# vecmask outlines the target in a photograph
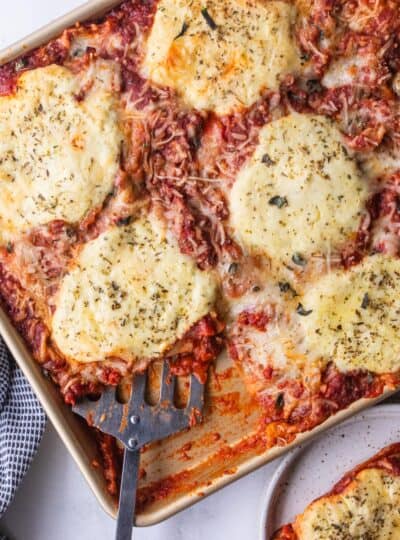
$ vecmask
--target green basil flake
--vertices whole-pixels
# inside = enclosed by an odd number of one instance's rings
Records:
[[[299,266],[306,266],[307,262],[305,258],[299,253],[295,253],[292,257],[292,259],[293,263]]]
[[[291,285],[289,282],[279,282],[278,285],[280,292],[284,293],[291,292],[293,296],[294,297],[298,296],[296,291],[295,290]]]
[[[278,285],[281,292],[287,292],[292,289],[291,288],[290,284],[287,282],[279,282]]]
[[[239,266],[239,264],[235,262],[233,262],[229,265],[228,269],[228,273],[233,275],[237,273]]]
[[[288,201],[286,197],[282,197],[278,195],[276,195],[269,200],[269,205],[276,206],[280,209],[286,206],[288,206]]]
[[[217,25],[208,12],[207,8],[203,8],[201,11],[201,13],[208,26],[213,30],[215,30],[217,29]]]
[[[322,91],[322,87],[318,79],[311,79],[307,81],[306,84],[308,91],[312,93],[316,92],[320,92]]]
[[[284,395],[281,391],[281,393],[279,393],[276,399],[275,404],[276,408],[278,409],[282,409],[284,406]]]
[[[311,314],[313,310],[306,310],[301,303],[299,303],[296,309],[296,311],[299,315],[303,316],[307,316]]]
[[[363,309],[367,309],[368,305],[369,307],[370,299],[368,293],[365,293],[361,304],[361,308]]]
[[[182,27],[180,33],[173,39],[175,40],[181,37],[185,34],[189,27],[189,25],[184,21],[182,25]]]
[[[117,226],[126,226],[130,224],[132,220],[132,216],[126,216],[128,217],[124,217],[117,220]]]
[[[261,162],[267,166],[269,167],[270,166],[275,165],[275,161],[273,160],[272,159],[268,154],[264,154],[262,157]]]
[[[77,49],[73,51],[72,55],[74,58],[78,58],[83,57],[84,53],[85,55],[85,50],[81,48],[77,48]]]

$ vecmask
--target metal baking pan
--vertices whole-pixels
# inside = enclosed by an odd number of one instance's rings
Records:
[[[247,392],[239,375],[226,357],[222,356],[217,362],[216,373],[208,384],[207,406],[204,423],[191,430],[150,446],[142,455],[142,465],[146,471],[139,483],[139,493],[146,493],[148,501],[138,513],[136,524],[140,526],[153,525],[167,518],[281,455],[295,445],[305,441],[361,410],[390,396],[394,391],[386,391],[377,399],[362,399],[331,417],[312,431],[301,434],[289,445],[279,446],[264,450],[251,442],[258,424],[259,414],[257,407]],[[99,458],[91,430],[66,406],[54,385],[44,377],[38,365],[4,312],[0,308],[0,332],[9,348],[40,400],[47,414],[105,511],[115,518],[117,509],[116,502],[108,492],[101,469],[92,465]],[[119,4],[122,0],[92,0],[13,45],[0,52],[0,64],[5,63],[47,42],[72,25],[101,16],[109,9]],[[151,498],[151,490],[154,485],[162,488],[163,498]],[[172,490],[168,479],[172,476],[179,479]]]

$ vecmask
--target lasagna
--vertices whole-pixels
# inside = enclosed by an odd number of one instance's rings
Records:
[[[2,304],[46,374],[56,382],[67,404],[100,393],[106,384],[117,386],[155,360],[167,360],[175,374],[195,373],[204,382],[208,369],[225,349],[263,415],[261,430],[265,448],[287,443],[360,398],[376,397],[399,384],[400,368],[400,280],[400,142],[399,137],[400,77],[400,4],[398,0],[127,0],[97,21],[72,27],[54,40],[0,68],[0,293]]]
[[[311,503],[302,514],[297,516],[293,524],[285,525],[273,536],[273,540],[333,540],[369,538],[376,540],[384,540],[398,537],[400,529],[400,517],[399,513],[400,495],[400,444],[396,443],[385,448],[369,460],[345,475],[334,487],[329,493]]]

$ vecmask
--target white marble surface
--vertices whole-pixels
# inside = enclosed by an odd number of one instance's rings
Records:
[[[12,505],[0,523],[0,530],[7,532],[12,540],[109,540],[113,538],[114,523],[101,509],[76,467],[52,428],[49,426],[44,438],[38,455],[16,496]],[[262,499],[267,481],[275,465],[270,465],[239,481],[175,517],[155,527],[135,531],[134,540],[199,540],[205,538],[209,540],[258,540],[258,529],[261,512]],[[0,48],[8,45],[57,16],[80,4],[82,0],[0,0],[2,7],[2,15],[0,19]]]
[[[13,503],[0,523],[0,531],[8,534],[11,540],[112,540],[114,531],[114,523],[99,506],[76,466],[53,429],[49,425],[39,452],[15,498]],[[144,529],[136,529],[133,536],[135,540],[239,540],[258,540],[258,530],[266,485],[276,465],[271,464],[246,477],[172,518],[156,526]]]

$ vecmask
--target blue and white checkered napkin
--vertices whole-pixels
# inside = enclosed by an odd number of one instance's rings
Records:
[[[28,469],[40,443],[45,427],[46,417],[40,405],[29,384],[11,356],[2,339],[0,337],[0,518],[10,503],[21,481]]]

